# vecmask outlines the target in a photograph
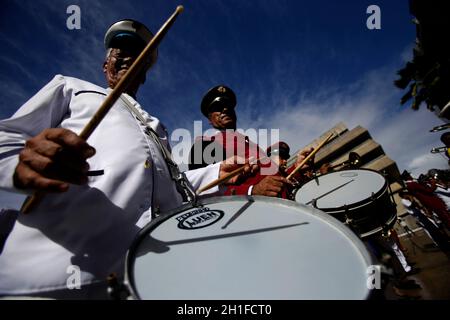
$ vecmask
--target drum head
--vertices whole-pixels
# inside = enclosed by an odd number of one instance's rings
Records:
[[[326,174],[310,181],[304,185],[296,192],[295,199],[297,202],[308,205],[312,205],[315,198],[316,202],[315,207],[319,209],[326,209],[341,208],[345,206],[354,206],[362,203],[371,198],[372,194],[377,195],[386,188],[386,179],[381,175],[375,171],[358,169],[359,170],[346,170]]]
[[[286,200],[264,197],[245,197],[231,196],[208,199],[199,207],[187,209],[157,219],[145,227],[127,254],[125,276],[134,297],[144,299],[164,299],[179,300],[200,299],[204,300],[261,299],[363,299],[368,297],[367,278],[367,268],[372,262],[362,242],[346,227],[334,218],[315,209]]]

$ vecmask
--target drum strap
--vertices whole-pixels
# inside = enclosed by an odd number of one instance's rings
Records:
[[[179,170],[178,165],[173,161],[171,152],[168,149],[160,140],[159,136],[151,127],[143,116],[139,111],[133,104],[125,95],[121,95],[121,99],[130,112],[145,126],[145,134],[152,139],[159,149],[165,161],[172,180],[177,184],[177,189],[182,195],[185,200],[191,203],[195,204],[197,199],[195,191],[192,188],[185,174]]]

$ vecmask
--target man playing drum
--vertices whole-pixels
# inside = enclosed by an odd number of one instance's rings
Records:
[[[77,135],[126,72],[153,35],[143,24],[132,20],[122,20],[112,25],[106,33],[104,41],[107,53],[103,68],[109,88],[106,89],[79,79],[58,75],[20,108],[11,118],[0,121],[0,188],[29,195],[36,191],[48,193],[28,215],[20,213],[0,256],[0,295],[21,295],[60,298],[106,298],[106,277],[112,272],[122,274],[125,254],[132,241],[141,228],[160,213],[176,208],[182,204],[180,188],[187,192],[218,178],[235,169],[237,165],[220,163],[186,173],[188,181],[177,174],[177,169],[165,154],[168,148],[167,132],[159,120],[145,111],[136,100],[137,91],[145,79],[145,72],[156,62],[157,52],[153,53],[146,66],[119,99],[87,142]],[[213,188],[207,193],[218,194],[218,188]],[[252,168],[246,165],[246,173]]]
[[[278,166],[265,158],[265,153],[247,137],[236,131],[237,125],[237,118],[235,110],[237,100],[235,94],[232,89],[224,85],[219,85],[210,89],[203,98],[201,104],[201,110],[203,114],[208,120],[211,125],[216,131],[215,135],[209,136],[198,137],[191,149],[189,168],[192,169],[203,167],[208,164],[219,162],[232,155],[237,155],[244,158],[248,158],[261,159],[262,172],[237,185],[230,185],[224,194],[231,195],[260,195],[277,197],[285,193],[286,188],[289,184],[285,177],[278,172]],[[299,157],[299,161],[303,160],[310,151],[305,150]],[[274,167],[274,170],[270,169],[272,173],[265,175],[263,168],[270,168]]]
[[[279,172],[282,176],[287,177],[295,168],[299,166],[306,156],[313,151],[313,148],[310,148],[302,150],[297,157],[295,164],[288,168],[287,164],[290,157],[290,146],[285,142],[281,141],[268,147],[266,151],[268,157],[279,166]],[[306,169],[305,174],[298,172],[290,179],[293,181],[293,185],[287,185],[288,193],[288,197],[293,199],[292,194],[295,188],[297,188],[307,181],[308,177],[308,165],[304,165],[304,169]]]

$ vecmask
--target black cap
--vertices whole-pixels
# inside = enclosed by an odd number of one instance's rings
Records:
[[[201,111],[207,118],[209,113],[210,107],[217,103],[221,103],[226,104],[227,107],[231,108],[235,108],[236,104],[236,97],[234,92],[228,87],[224,85],[220,85],[214,87],[209,90],[203,98],[201,104]]]
[[[268,157],[269,155],[269,157],[273,154],[278,154],[282,159],[286,159],[286,160],[290,158],[290,148],[288,144],[282,141],[279,142],[269,147],[268,147],[266,151]]]
[[[410,173],[406,170],[404,170],[401,175],[402,180],[408,180],[412,177]]]

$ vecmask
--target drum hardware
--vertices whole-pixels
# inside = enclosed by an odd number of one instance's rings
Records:
[[[293,177],[291,180],[292,184],[287,189],[287,199],[295,201],[295,190],[299,188],[301,185],[301,183],[295,179]],[[235,192],[231,194],[234,195],[235,195]],[[233,190],[234,192],[234,189]]]
[[[292,185],[294,188],[299,187],[301,184],[298,180],[293,177],[291,179]]]
[[[117,275],[116,273],[111,273],[107,278],[107,284],[108,286],[107,291],[112,300],[126,300],[131,294],[126,285],[118,280]]]
[[[354,152],[350,152],[347,160],[344,161],[340,163],[334,165],[329,168],[331,170],[336,168],[340,166],[342,166],[341,170],[342,169],[347,168],[357,168],[359,165],[361,161],[361,157],[358,153]]]
[[[350,226],[353,231],[362,238],[368,237],[381,232],[385,229],[390,227],[395,220],[396,216],[396,212],[389,192],[387,179],[381,174],[376,171],[367,169],[348,169],[324,174],[318,178],[320,183],[318,184],[313,181],[309,181],[296,191],[295,196],[295,200],[306,205],[310,205],[315,200],[315,207],[320,210],[325,212],[336,218],[346,225]]]
[[[436,126],[431,129],[430,132],[435,132],[443,130],[448,129],[450,128],[450,123],[447,123],[447,124]]]
[[[389,239],[391,234],[391,233],[390,229],[383,229],[383,232],[382,230],[381,236],[385,239]]]
[[[353,218],[350,218],[350,213],[349,208],[346,203],[344,206],[344,217],[345,219],[344,224],[348,226],[353,232],[358,235],[361,233],[357,223],[355,223]]]
[[[431,149],[430,152],[433,153],[443,153],[447,152],[448,148],[445,146],[441,146],[443,147],[436,147]]]
[[[344,213],[345,220],[344,224],[351,226],[353,225],[353,219],[349,218],[348,214],[349,212],[348,207],[345,203],[344,208],[345,215]]]

